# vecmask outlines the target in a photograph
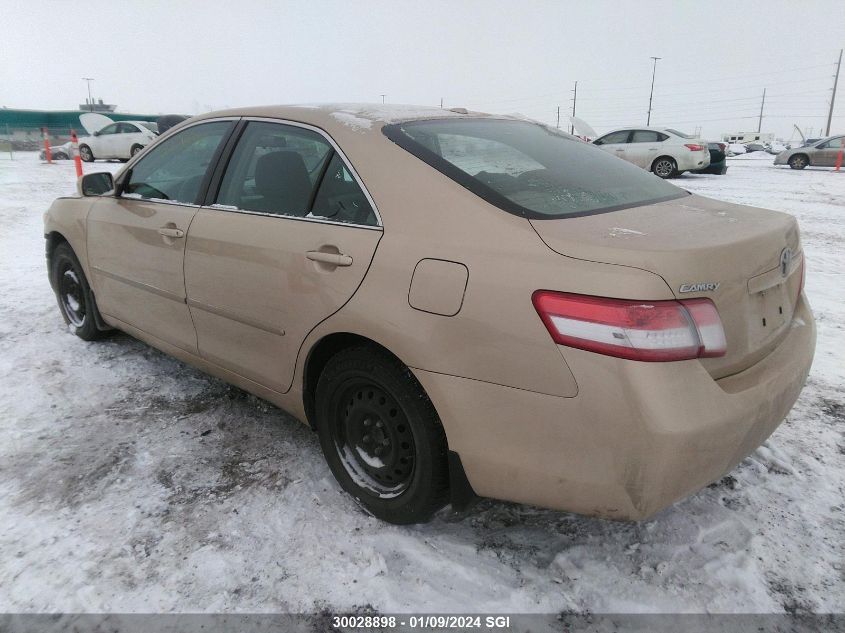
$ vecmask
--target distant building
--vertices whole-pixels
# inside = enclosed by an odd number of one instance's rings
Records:
[[[114,112],[117,106],[113,104],[105,104],[101,98],[96,102],[90,102],[87,98],[85,104],[80,104],[79,109],[83,111],[96,112]]]
[[[88,134],[81,125],[79,116],[88,110],[72,111],[55,111],[0,108],[0,137],[10,140],[14,145],[16,150],[37,149],[43,145],[42,128],[47,127],[51,144],[56,145],[69,141],[71,128],[76,130],[78,135],[83,136]],[[115,121],[130,120],[155,121],[160,115],[119,113],[108,110],[106,115]]]
[[[775,140],[775,136],[773,133],[751,132],[737,132],[733,133],[726,133],[722,135],[722,141],[729,143],[739,143],[739,144],[755,142],[764,143],[770,143]]]

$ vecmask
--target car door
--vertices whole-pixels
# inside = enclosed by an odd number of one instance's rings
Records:
[[[117,139],[119,131],[119,123],[113,123],[104,127],[94,134],[94,147],[91,148],[96,158],[112,158],[116,156]]]
[[[197,353],[196,337],[186,300],[184,273],[185,236],[196,211],[209,172],[234,124],[232,120],[217,120],[194,125],[167,139],[130,167],[118,180],[116,194],[95,199],[87,217],[87,246],[93,286],[101,312],[189,352]]]
[[[147,139],[136,125],[131,123],[122,122],[118,124],[118,133],[115,137],[115,156],[119,158],[129,158],[131,155],[131,150],[132,146],[137,144],[142,146],[147,144]]]
[[[188,305],[197,331],[199,353],[208,360],[274,391],[285,392],[291,386],[297,354],[307,334],[319,323],[342,307],[357,289],[366,274],[382,232],[375,206],[339,149],[325,134],[310,126],[253,119],[246,123],[225,169],[219,169],[207,198],[207,205],[198,211],[188,233],[185,261],[185,273]]]
[[[835,166],[837,158],[841,148],[843,137],[836,137],[820,145],[813,153],[811,160],[813,165],[822,166]]]
[[[667,136],[653,130],[634,130],[630,138],[630,142],[626,147],[625,156],[626,160],[636,165],[645,169],[649,169],[654,161],[659,155],[661,147],[661,136],[667,139]]]
[[[602,149],[620,158],[627,159],[628,142],[631,134],[631,130],[619,130],[621,131],[612,132],[594,141],[594,144],[599,146]]]

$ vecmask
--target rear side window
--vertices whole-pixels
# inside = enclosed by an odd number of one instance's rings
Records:
[[[278,123],[253,121],[248,124],[236,146],[222,179],[215,203],[243,210],[284,216],[327,219],[338,222],[376,226],[377,219],[367,198],[340,156],[322,135],[312,130]]]
[[[448,119],[416,121],[384,126],[383,133],[391,140],[487,201],[510,213],[534,219],[553,219],[605,212],[683,197],[688,193],[627,162],[623,161],[596,147],[553,129],[535,123],[503,119]]]
[[[155,147],[132,167],[124,193],[130,197],[174,201],[185,203],[196,203],[201,185],[209,165],[221,141],[230,129],[232,123],[228,121],[217,121],[192,126],[165,140]]]
[[[334,153],[320,184],[310,215],[314,217],[330,219],[334,221],[371,226],[376,226],[378,222],[371,205],[352,175],[338,154]]]
[[[666,135],[662,135],[655,131],[645,130],[636,130],[633,134],[631,143],[644,143],[659,142],[665,139]]]

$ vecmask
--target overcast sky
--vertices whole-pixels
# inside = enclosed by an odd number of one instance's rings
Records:
[[[293,1],[273,0],[134,2],[49,2],[2,0],[3,32],[0,42],[0,107],[74,109],[88,95],[81,76],[94,77],[93,94],[125,112],[192,114],[217,108],[274,103],[371,102],[405,103],[467,107],[494,112],[519,112],[554,124],[558,105],[564,126],[572,107],[572,85],[578,80],[577,114],[600,130],[646,122],[653,56],[663,57],[657,65],[652,124],[678,127],[714,138],[723,132],[756,129],[763,87],[768,90],[762,129],[789,139],[793,123],[817,136],[825,124],[838,51],[845,45],[845,2],[841,0],[803,2],[785,1],[545,2],[537,1]],[[845,129],[844,75],[833,122],[833,133]]]

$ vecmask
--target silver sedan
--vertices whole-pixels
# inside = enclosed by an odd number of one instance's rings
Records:
[[[810,145],[784,151],[777,155],[774,161],[774,165],[788,165],[794,169],[803,169],[809,165],[814,166],[835,166],[837,158],[845,141],[845,137],[840,135],[824,138]]]

